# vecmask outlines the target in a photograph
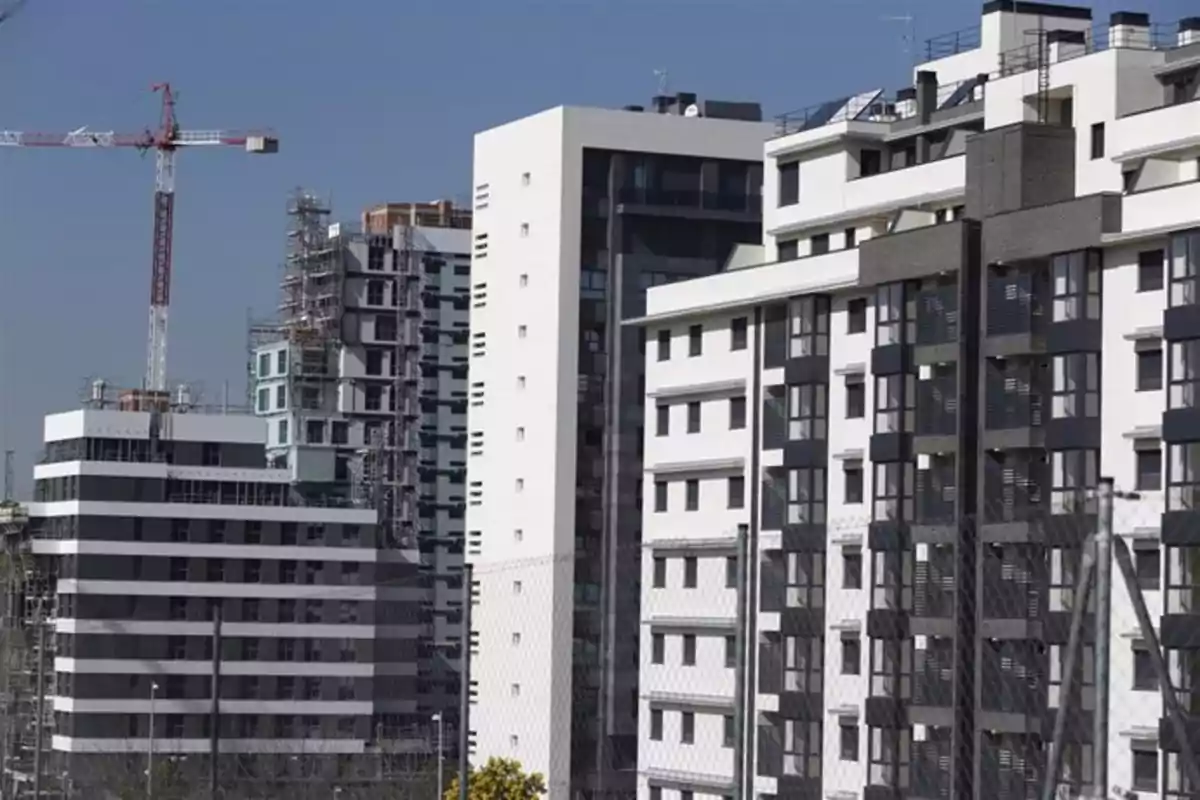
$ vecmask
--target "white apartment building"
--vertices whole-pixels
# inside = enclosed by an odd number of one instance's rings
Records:
[[[476,690],[471,720],[475,760],[510,756],[546,776],[551,798],[634,792],[638,666],[636,637],[626,635],[639,620],[639,594],[627,582],[637,571],[640,516],[634,496],[640,473],[641,359],[635,331],[620,328],[620,319],[643,314],[646,286],[717,272],[736,244],[760,236],[761,147],[770,130],[756,104],[703,101],[683,93],[655,99],[654,111],[559,107],[477,134],[475,141],[468,471],[467,553],[478,589],[473,622],[476,648],[471,677]]]
[[[1194,611],[1200,428],[1198,377],[1200,238],[1200,18],[1159,26],[1142,13],[1120,12],[1098,26],[1087,8],[1007,1],[984,3],[979,28],[929,41],[930,60],[915,69],[914,86],[890,98],[875,90],[783,117],[764,149],[763,247],[756,260],[748,247],[725,273],[650,289],[643,317],[625,322],[646,332],[645,434],[638,796],[655,800],[715,796],[834,798],[1039,798],[1063,672],[1076,573],[1084,539],[1097,525],[1095,487],[1102,474],[1139,497],[1117,501],[1114,527],[1132,549],[1136,573],[1185,709],[1197,707],[1200,619]],[[1112,613],[1107,788],[1145,798],[1190,796],[1181,743],[1166,717],[1146,644],[1119,576]],[[1084,707],[1069,717],[1058,783],[1077,790],[1091,781],[1093,671],[1083,669]],[[747,541],[746,649],[737,650],[736,554],[741,536]],[[747,693],[735,695],[739,668]],[[1188,723],[1191,750],[1200,732]]]
[[[54,584],[54,662],[46,686],[54,709],[50,749],[78,786],[102,787],[107,764],[152,750],[201,776],[214,743],[224,758],[218,769],[222,781],[294,779],[304,774],[352,780],[376,775],[384,742],[407,747],[424,741],[415,730],[418,626],[411,611],[419,601],[417,553],[378,548],[375,509],[332,507],[303,500],[291,491],[288,471],[266,467],[267,424],[253,416],[202,413],[198,407],[165,403],[136,390],[109,404],[100,388],[91,407],[45,417],[46,455],[35,469],[36,500],[29,505],[31,551],[42,558]],[[218,707],[214,710],[213,664],[219,664]],[[219,654],[213,654],[217,615],[221,620]]]

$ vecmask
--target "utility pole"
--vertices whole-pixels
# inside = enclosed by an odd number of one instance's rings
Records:
[[[444,791],[444,715],[440,712],[433,715],[433,719],[436,723],[437,739],[437,800],[442,800]]]
[[[462,606],[462,649],[460,661],[460,707],[458,741],[459,748],[458,759],[459,800],[468,800],[468,789],[470,768],[469,755],[470,733],[471,661],[473,634],[472,618],[473,598],[473,565],[467,562],[463,567]]]
[[[211,699],[210,714],[210,799],[215,800],[218,796],[218,773],[220,726],[220,697],[222,630],[222,614],[219,600],[213,610]]]
[[[152,800],[153,796],[154,781],[153,777],[155,740],[155,704],[158,687],[157,682],[151,682],[150,689],[148,739],[146,789],[147,800]]]
[[[1094,660],[1094,671],[1096,707],[1093,719],[1094,727],[1093,790],[1097,798],[1108,795],[1108,752],[1110,673],[1109,667],[1111,622],[1113,513],[1113,481],[1109,478],[1101,478],[1098,485],[1098,522],[1096,536],[1096,592]]]
[[[745,752],[745,713],[747,626],[747,573],[749,530],[747,525],[739,525],[737,529],[736,572],[735,673],[734,720],[734,761],[733,800],[743,800],[744,792]]]

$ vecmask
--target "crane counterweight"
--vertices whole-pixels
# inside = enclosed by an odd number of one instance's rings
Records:
[[[169,82],[153,85],[152,90],[162,96],[158,128],[135,134],[89,131],[85,128],[63,133],[0,131],[0,147],[133,148],[141,152],[156,150],[156,177],[154,203],[150,308],[145,389],[152,392],[166,391],[167,325],[171,283],[176,154],[180,149],[210,146],[242,147],[249,154],[273,154],[278,152],[279,140],[272,134],[260,131],[182,130],[175,115],[176,96]]]

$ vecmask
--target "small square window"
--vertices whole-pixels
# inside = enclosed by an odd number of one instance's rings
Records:
[[[1132,788],[1139,792],[1158,792],[1158,749],[1156,743],[1148,742],[1144,744],[1134,740],[1131,744],[1132,768]]]
[[[657,360],[661,362],[671,359],[671,343],[672,335],[670,330],[659,330],[657,333]]]
[[[1161,449],[1136,451],[1136,489],[1140,491],[1159,491],[1162,487],[1162,460]]]
[[[699,479],[688,479],[685,483],[686,494],[685,503],[685,511],[697,511],[699,506]]]
[[[702,355],[703,333],[703,326],[698,324],[689,326],[688,332],[689,344],[689,357],[696,357]]]
[[[860,419],[865,417],[865,384],[860,376],[849,376],[855,379],[853,381],[848,378],[845,385],[846,393],[846,406],[845,415],[847,419]]]
[[[723,720],[723,747],[730,748],[734,747],[735,733],[735,717],[732,715],[724,715]]]
[[[842,585],[843,589],[862,589],[863,557],[860,547],[845,547],[842,556],[843,576]]]
[[[846,461],[843,471],[845,492],[843,501],[847,504],[863,504],[864,480],[864,475],[861,461]]]
[[[1162,290],[1164,283],[1164,269],[1165,255],[1162,249],[1140,252],[1138,256],[1138,284],[1137,291],[1141,292]]]
[[[681,743],[690,745],[694,743],[695,729],[695,717],[694,712],[681,712]],[[691,792],[681,792],[681,796],[684,794],[691,794]]]
[[[1132,646],[1133,676],[1132,689],[1136,691],[1152,691],[1157,692],[1159,688],[1159,683],[1150,652],[1145,643],[1137,642]]]
[[[1162,569],[1160,548],[1155,544],[1151,546],[1139,546],[1134,549],[1135,572],[1139,586],[1145,591],[1160,591]]]
[[[725,584],[726,588],[736,588],[738,580],[738,559],[734,556],[727,556],[725,560]]]
[[[665,481],[655,481],[654,487],[655,491],[655,505],[654,510],[659,513],[668,511],[668,483]]]
[[[527,237],[529,233],[530,228],[529,223],[523,222],[520,226],[520,235],[523,237]]]
[[[652,663],[659,665],[664,664],[665,660],[665,635],[661,633],[654,633],[652,636]]]
[[[522,186],[529,186],[531,182],[531,172],[523,172],[521,178],[521,182]]]
[[[520,274],[518,283],[520,288],[527,288],[529,280],[527,273]]]
[[[732,320],[730,328],[731,336],[731,350],[735,351],[747,349],[748,333],[748,321],[746,317],[739,317]]]
[[[525,339],[527,335],[527,326],[523,324],[518,326],[517,333],[519,339]]]
[[[728,478],[727,486],[728,498],[727,507],[730,509],[743,509],[745,505],[745,480],[743,476],[732,476]]]
[[[857,229],[853,227],[845,228],[844,235],[845,249],[853,249],[857,243]]]
[[[665,557],[654,557],[653,562],[653,588],[665,588],[667,577],[667,561]]]
[[[657,437],[664,437],[669,435],[670,429],[670,406],[664,404],[656,406],[656,418],[655,433]]]
[[[701,403],[698,401],[688,402],[686,407],[687,411],[687,433],[692,434],[699,433],[701,428]]]
[[[784,262],[794,260],[798,258],[798,240],[792,239],[790,240],[778,240],[776,245],[777,251],[777,261]]]
[[[1103,122],[1092,124],[1090,131],[1091,135],[1090,140],[1090,154],[1092,160],[1103,158],[1105,153],[1105,126]]]
[[[830,237],[828,233],[821,233],[811,237],[810,244],[811,246],[810,255],[822,255],[830,252]]]
[[[842,657],[841,674],[851,676],[859,675],[861,671],[861,642],[859,638],[855,637],[844,637],[841,641]]]
[[[867,323],[867,300],[864,298],[854,298],[848,301],[847,308],[847,334],[858,334],[866,332]]]
[[[694,666],[696,663],[696,634],[684,634],[682,637],[682,666]]]
[[[698,559],[694,556],[689,556],[684,558],[684,579],[683,584],[684,588],[692,589],[697,588],[698,580]]]
[[[651,709],[650,716],[650,739],[653,741],[661,741],[663,737],[663,709]]]
[[[1156,391],[1162,389],[1163,381],[1163,351],[1159,349],[1138,351],[1136,354],[1137,378],[1137,391]]]
[[[735,636],[725,636],[725,668],[735,668],[737,659],[737,644]]]
[[[746,399],[744,396],[730,398],[729,405],[729,409],[730,417],[729,426],[731,430],[740,430],[746,428],[746,410],[747,412]]]
[[[855,762],[859,760],[859,737],[858,726],[842,722],[839,727],[839,756],[841,761],[850,761]]]

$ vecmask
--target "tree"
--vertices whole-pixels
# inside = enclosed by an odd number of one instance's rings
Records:
[[[468,780],[468,800],[536,800],[547,792],[544,777],[539,773],[526,774],[518,760],[492,757],[480,769],[470,768]],[[456,774],[451,778],[443,800],[457,800],[459,792],[458,778]]]

